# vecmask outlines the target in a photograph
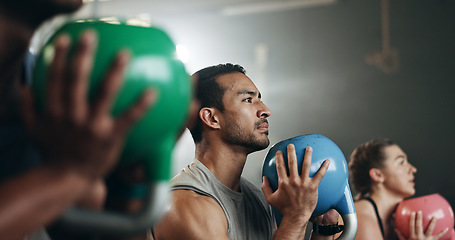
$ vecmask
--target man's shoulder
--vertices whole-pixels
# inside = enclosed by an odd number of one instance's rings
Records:
[[[216,200],[209,196],[205,195],[203,195],[192,190],[186,189],[178,189],[172,191],[172,204],[179,208],[187,208],[185,207],[197,208],[201,207],[208,208],[207,210],[209,210],[214,207],[219,208],[220,208],[219,204],[216,201]]]
[[[191,236],[197,239],[203,234],[207,236],[227,235],[227,221],[223,211],[218,203],[213,198],[199,194],[191,190],[173,190],[170,205],[167,210],[160,223],[154,228],[158,236],[167,237],[171,239],[177,239],[184,236]]]
[[[183,169],[176,176],[171,179],[170,184],[172,190],[181,190],[179,189],[187,190],[191,190],[203,195],[211,195],[213,188],[213,179],[207,171],[201,168],[194,162]]]

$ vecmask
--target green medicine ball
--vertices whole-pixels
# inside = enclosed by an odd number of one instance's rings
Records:
[[[167,34],[158,28],[130,25],[126,22],[94,20],[79,20],[66,24],[53,35],[39,53],[34,70],[32,88],[35,94],[39,107],[45,103],[46,82],[48,78],[48,69],[52,61],[54,50],[54,42],[57,36],[63,33],[67,34],[71,37],[73,45],[70,50],[69,59],[74,53],[76,43],[83,32],[88,29],[95,31],[98,37],[98,43],[94,58],[94,63],[90,78],[88,98],[91,102],[95,97],[99,86],[108,69],[119,50],[128,49],[131,53],[131,57],[122,86],[115,100],[111,113],[116,116],[122,113],[136,102],[146,88],[156,89],[158,93],[156,102],[132,128],[125,143],[118,167],[131,163],[140,162],[145,165],[149,181],[161,181],[170,179],[171,169],[171,155],[179,133],[184,125],[187,116],[192,95],[191,82],[182,62],[176,58],[176,47]]]

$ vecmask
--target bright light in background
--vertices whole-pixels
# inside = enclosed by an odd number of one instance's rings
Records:
[[[188,62],[189,58],[189,52],[187,47],[183,45],[179,44],[176,45],[177,58],[181,60],[184,63]]]
[[[230,16],[231,15],[240,15],[256,13],[272,12],[279,11],[290,10],[298,8],[311,7],[327,5],[332,4],[336,2],[336,0],[295,0],[293,1],[278,1],[260,2],[226,7],[222,10],[222,14]]]

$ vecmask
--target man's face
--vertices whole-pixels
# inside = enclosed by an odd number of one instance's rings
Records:
[[[271,114],[270,110],[261,100],[261,96],[259,91],[250,79],[245,75],[237,72],[222,75],[217,78],[217,82],[226,89],[225,93],[223,97],[224,110],[221,114],[221,118],[220,122],[221,128],[221,133],[224,140],[229,144],[245,147],[248,152],[252,152],[264,149],[269,145],[268,132],[268,121],[266,120]]]

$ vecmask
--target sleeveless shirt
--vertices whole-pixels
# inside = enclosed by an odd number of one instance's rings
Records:
[[[228,238],[235,240],[260,240],[272,239],[275,226],[273,214],[270,206],[267,202],[261,190],[259,189],[242,177],[240,183],[240,192],[234,191],[223,184],[212,174],[208,168],[195,158],[193,163],[184,168],[180,173],[171,180],[171,190],[176,190],[181,189],[194,191],[199,194],[213,198],[222,208],[226,217],[228,226]]]
[[[377,206],[373,199],[372,199],[369,197],[364,198],[364,199],[370,202],[373,206],[378,223],[383,237],[383,239],[389,239],[398,240],[398,237],[396,236],[392,233],[390,235],[386,236],[384,229],[384,227],[381,219],[379,213]]]

